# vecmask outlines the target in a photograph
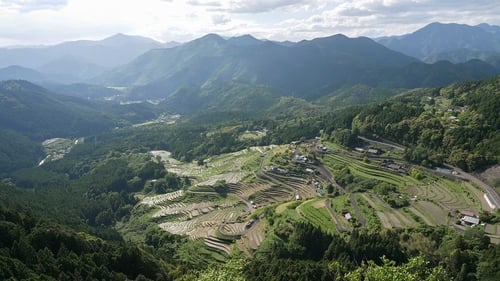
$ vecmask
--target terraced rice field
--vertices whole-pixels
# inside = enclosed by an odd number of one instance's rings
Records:
[[[159,224],[161,228],[173,234],[186,235],[193,239],[203,237],[207,237],[215,232],[215,231],[220,224],[225,221],[234,221],[244,212],[244,206],[239,205],[237,206],[228,208],[208,210],[206,214],[201,215],[190,220],[164,222]]]
[[[312,199],[305,202],[297,207],[297,212],[305,219],[320,228],[324,231],[328,233],[335,233],[336,226],[333,222],[331,216],[326,208],[325,201],[326,201],[325,197],[320,199]]]
[[[439,206],[431,202],[427,201],[419,201],[411,205],[408,209],[413,213],[419,217],[428,225],[434,226],[437,225],[445,225],[448,223],[448,219],[447,215],[448,213]]]
[[[338,155],[333,154],[329,154],[324,157],[325,163],[329,165],[342,164],[348,167],[353,175],[369,179],[374,179],[394,185],[402,188],[409,185],[418,185],[420,182],[408,176],[403,176],[396,174],[391,173],[380,169],[375,165],[367,163],[357,160],[343,157]]]
[[[250,183],[243,183],[239,182],[241,183],[232,183],[228,184],[229,192],[229,193],[237,195],[243,198],[249,198],[249,196],[255,193],[271,188],[272,186],[271,184],[266,182]]]
[[[401,209],[396,209],[392,208],[378,196],[371,193],[364,193],[360,194],[359,198],[362,198],[373,209],[380,221],[380,222],[384,228],[399,228],[414,227],[417,223],[412,217],[411,215],[405,212]]]
[[[477,193],[471,191],[471,189],[467,187],[466,183],[462,182],[458,183],[445,179],[438,179],[427,185],[414,186],[407,189],[408,193],[414,196],[418,199],[427,200],[432,202],[438,205],[447,212],[453,211],[472,210],[477,213],[483,208],[483,204],[481,203],[481,199],[477,197]]]
[[[177,191],[168,193],[149,197],[145,197],[141,202],[141,204],[143,204],[147,205],[151,207],[152,206],[160,205],[166,202],[174,200],[184,195],[184,191],[183,190],[179,190]]]
[[[247,231],[247,224],[246,222],[242,222],[240,223],[223,223],[219,228],[220,233],[224,235],[233,236],[237,236],[241,235]]]
[[[240,239],[236,242],[236,246],[241,250],[251,256],[250,250],[255,250],[259,247],[263,240],[265,236],[265,223],[262,221],[257,221],[246,233],[242,235]]]
[[[297,177],[285,176],[274,173],[267,173],[266,175],[278,181],[287,187],[291,189],[303,199],[313,198],[317,196],[316,188],[305,179]]]
[[[250,171],[243,168],[249,162],[255,162],[255,160],[260,158],[260,153],[254,149],[246,149],[241,151],[216,156],[205,160],[205,165],[199,165],[195,163],[184,163],[176,160],[172,161],[168,159],[164,161],[166,169],[181,176],[187,176],[195,179],[201,185],[210,185],[214,183],[218,180],[224,180],[231,183],[237,183],[250,174],[254,173],[256,171]]]
[[[233,206],[239,202],[232,200],[224,200],[220,202],[208,201],[188,204],[180,202],[169,204],[167,206],[159,205],[160,210],[157,211],[153,216],[153,218],[159,218],[164,217],[173,216],[180,220],[184,220],[191,219],[200,215],[213,211],[216,207],[225,208]]]
[[[209,236],[204,238],[204,242],[206,246],[214,250],[230,255],[232,250],[232,246],[231,242],[226,241],[213,236]]]
[[[255,193],[254,193],[251,198],[257,206],[262,206],[267,205],[278,202],[291,200],[294,196],[294,191],[286,187],[274,185],[269,188]]]

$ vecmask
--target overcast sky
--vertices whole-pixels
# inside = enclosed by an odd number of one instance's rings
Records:
[[[117,33],[146,36],[163,42],[174,41],[184,42],[209,33],[215,33],[226,36],[249,34],[261,39],[297,41],[341,33],[351,37],[364,36],[373,37],[401,34],[411,32],[431,22],[455,22],[473,25],[485,22],[491,24],[500,25],[500,6],[497,0],[301,0],[0,0],[0,46],[13,45],[30,45],[49,44],[80,39],[101,39]]]

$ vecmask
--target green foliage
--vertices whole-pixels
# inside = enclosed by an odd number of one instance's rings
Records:
[[[8,173],[18,169],[30,167],[36,165],[38,161],[42,158],[43,152],[42,146],[38,143],[34,142],[22,135],[13,131],[0,129],[0,143],[2,144],[0,147],[0,169],[1,173]]]
[[[87,101],[69,97],[52,94],[40,87],[25,81],[5,81],[0,84],[0,128],[13,130],[22,133],[40,141],[55,136],[80,136],[108,130],[116,126],[115,121],[109,116],[95,109],[93,104]]]
[[[382,265],[378,265],[371,261],[354,271],[347,274],[346,279],[350,281],[363,281],[367,280],[374,281],[397,281],[401,280],[416,281],[434,281],[450,279],[444,268],[440,267],[429,268],[429,263],[422,257],[416,257],[411,259],[406,263],[398,266],[395,262],[383,257],[382,260]]]
[[[370,134],[383,137],[408,146],[405,156],[407,160],[426,166],[439,165],[446,161],[466,170],[472,171],[498,162],[500,142],[499,131],[500,116],[495,108],[499,108],[500,92],[500,77],[487,80],[456,84],[437,90],[428,90],[411,92],[390,101],[376,105],[368,106],[354,119],[353,124],[362,134]]]
[[[217,265],[209,268],[203,271],[177,279],[177,281],[187,281],[191,280],[206,281],[211,281],[215,280],[220,281],[243,281],[247,280],[244,274],[244,268],[247,262],[243,259],[235,259],[237,258],[229,260],[224,264]]]
[[[8,235],[2,237],[2,241],[0,245],[0,277],[3,281],[12,278],[16,280],[41,280],[82,280],[90,279],[107,280],[133,280],[141,276],[142,280],[154,280],[158,278],[165,280],[171,280],[169,273],[169,266],[156,260],[128,243],[110,243],[84,233],[76,233],[63,226],[42,221],[21,213],[0,207],[0,232],[8,231]]]
[[[422,172],[422,171],[416,168],[412,168],[410,171],[410,176],[416,179],[417,180],[421,180],[425,178],[425,176]]]

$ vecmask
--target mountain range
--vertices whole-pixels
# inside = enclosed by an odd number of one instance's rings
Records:
[[[433,23],[410,34],[374,39],[364,37],[350,38],[340,34],[297,42],[276,42],[256,39],[250,35],[225,38],[213,33],[183,44],[174,43],[164,44],[147,38],[120,34],[98,41],[75,41],[47,47],[13,48],[0,48],[0,80],[19,79],[34,81],[53,92],[86,98],[97,99],[113,96],[121,100],[133,101],[150,99],[163,100],[168,109],[180,109],[184,112],[213,108],[224,96],[222,104],[236,106],[249,98],[241,96],[250,93],[259,100],[274,101],[281,96],[291,96],[313,101],[329,101],[333,104],[346,105],[337,95],[345,96],[352,88],[356,92],[357,98],[347,100],[357,101],[380,100],[398,92],[384,89],[426,87],[436,87],[460,81],[490,77],[500,73],[500,27],[483,24],[475,26]],[[383,93],[379,98],[372,93]]]
[[[500,26],[489,25],[484,23],[474,26],[452,23],[432,23],[412,33],[396,36],[385,37],[374,39],[378,42],[389,48],[430,63],[440,60],[448,60],[452,62],[464,62],[473,59],[480,59],[488,62],[497,60],[500,55]]]
[[[433,64],[426,64],[417,59],[392,50],[366,37],[350,38],[340,34],[328,37],[302,41],[294,44],[286,45],[268,41],[261,41],[249,36],[225,39],[215,34],[210,34],[177,47],[166,49],[156,49],[149,51],[127,64],[107,72],[92,81],[101,85],[127,87],[129,92],[129,99],[162,98],[167,99],[181,88],[201,88],[222,85],[232,81],[256,85],[265,85],[280,92],[282,96],[294,96],[311,100],[329,94],[346,85],[364,84],[373,87],[406,88],[439,86],[458,81],[488,77],[497,74],[498,70],[491,65],[479,60],[474,60],[458,64],[440,62]]]
[[[52,46],[20,47],[0,48],[0,67],[4,68],[14,65],[35,70],[44,75],[39,80],[51,80],[61,82],[75,82],[85,80],[98,75],[105,70],[127,63],[139,55],[153,48],[163,48],[178,45],[174,42],[164,44],[148,38],[137,36],[130,36],[122,34],[117,34],[99,41],[85,40],[66,42]],[[17,79],[24,78],[18,76]]]

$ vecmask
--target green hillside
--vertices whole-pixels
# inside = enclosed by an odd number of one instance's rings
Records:
[[[374,135],[383,137],[411,147],[407,154],[408,158],[426,165],[448,162],[468,170],[475,170],[482,167],[499,162],[500,149],[500,116],[496,110],[500,105],[500,77],[487,80],[455,84],[442,88],[416,91],[387,102],[369,106],[360,113],[353,122],[354,127],[362,134]]]
[[[50,85],[51,91],[23,80],[0,81],[0,280],[224,280],[239,281],[276,280],[363,281],[410,280],[497,281],[500,274],[500,195],[480,177],[496,185],[500,180],[500,77],[450,84],[468,78],[488,77],[498,70],[478,59],[458,64],[441,61],[430,65],[393,51],[366,38],[350,38],[340,35],[295,43],[280,44],[244,36],[227,39],[212,34],[171,49],[156,49],[98,79],[102,82],[124,86],[120,91],[90,84]],[[99,101],[103,96],[119,94],[116,101]],[[150,102],[118,103],[124,100],[155,100]],[[118,36],[106,43],[129,39]]]
[[[92,103],[66,96],[54,95],[42,88],[26,81],[16,80],[0,82],[0,127],[20,132],[34,139],[41,140],[52,137],[67,136],[77,136],[88,135],[97,132],[107,130],[112,128],[117,125],[111,118],[104,113],[95,110]]]
[[[340,35],[300,42],[287,46],[267,41],[252,40],[253,44],[236,44],[230,40],[226,40],[215,34],[211,34],[174,48],[153,50],[139,57],[130,63],[106,73],[94,81],[107,86],[125,86],[129,88],[129,99],[164,98],[168,101],[173,94],[185,93],[191,97],[193,89],[204,88],[208,85],[223,84],[232,81],[252,85],[264,85],[276,90],[283,96],[295,96],[308,99],[320,98],[346,85],[365,84],[372,87],[396,88],[409,88],[425,86],[439,86],[462,80],[488,77],[498,73],[495,68],[485,63],[445,64],[423,64],[417,60],[386,48],[367,38],[350,38]],[[204,103],[203,99],[197,96],[194,103]]]

